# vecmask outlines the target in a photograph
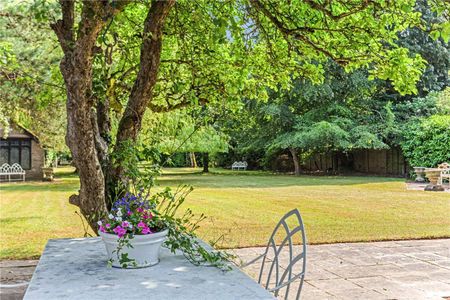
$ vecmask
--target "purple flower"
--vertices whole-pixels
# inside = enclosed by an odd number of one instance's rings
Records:
[[[122,227],[126,228],[130,226],[130,223],[126,221],[123,221],[121,225],[122,225]]]
[[[99,227],[99,231],[105,233],[106,232],[105,227],[104,228],[101,224]]]

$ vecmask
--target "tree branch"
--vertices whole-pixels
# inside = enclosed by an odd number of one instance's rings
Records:
[[[59,0],[62,12],[62,18],[54,23],[50,24],[50,26],[54,31],[58,39],[64,53],[71,51],[74,43],[74,37],[73,33],[74,25],[74,0]]]
[[[140,129],[143,115],[152,98],[152,90],[156,83],[160,63],[160,59],[162,44],[162,31],[165,20],[176,0],[171,0],[161,1],[153,0],[144,24],[143,40],[140,55],[140,65],[136,80],[131,91],[129,100],[127,106],[119,124],[116,146],[120,145],[120,143],[129,139],[135,140]]]

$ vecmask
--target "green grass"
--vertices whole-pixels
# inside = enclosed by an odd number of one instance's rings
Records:
[[[185,169],[166,169],[159,181],[160,185],[175,187],[180,184],[192,184],[195,189],[188,198],[185,205],[191,207],[196,214],[204,213],[210,218],[203,223],[198,234],[204,239],[210,241],[222,237],[219,247],[240,247],[264,245],[273,228],[283,214],[293,208],[298,208],[303,216],[309,243],[324,243],[450,237],[450,194],[418,191],[407,191],[403,179],[375,177],[347,177],[327,176],[319,177],[305,176],[297,177],[250,171],[238,172],[214,169],[212,174],[201,174],[199,170]],[[83,236],[84,232],[80,217],[74,213],[77,209],[68,203],[68,196],[79,188],[77,178],[63,169],[58,175],[56,182],[50,183],[35,182],[0,184],[0,258],[26,258],[39,256],[48,238],[75,237]]]

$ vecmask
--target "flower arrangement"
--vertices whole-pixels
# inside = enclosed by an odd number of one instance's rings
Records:
[[[131,236],[136,235],[145,235],[158,232],[164,229],[164,225],[157,212],[154,209],[156,208],[143,196],[142,191],[135,195],[128,192],[121,198],[113,203],[111,211],[107,217],[98,221],[99,231],[105,233],[115,234],[120,238],[124,237],[127,234]]]
[[[113,252],[114,256],[123,268],[132,267],[139,267],[135,260],[128,256],[127,248],[134,248],[131,242],[135,236],[156,234],[165,231],[169,232],[164,244],[173,254],[177,250],[181,250],[186,258],[195,265],[206,264],[215,266],[225,270],[230,268],[226,261],[232,256],[222,251],[213,251],[206,249],[200,244],[194,231],[198,228],[198,224],[205,219],[205,216],[196,217],[189,208],[182,214],[176,213],[188,194],[192,191],[192,187],[181,186],[173,193],[169,187],[162,192],[151,195],[150,190],[145,194],[142,188],[137,193],[129,192],[114,202],[108,215],[98,220],[98,232],[116,235],[118,239],[118,246]],[[113,257],[109,261],[109,265],[113,265]]]

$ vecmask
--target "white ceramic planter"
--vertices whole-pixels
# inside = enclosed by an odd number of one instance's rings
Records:
[[[135,260],[138,266],[128,266],[128,268],[137,268],[148,267],[159,263],[159,255],[162,244],[166,240],[168,233],[167,229],[158,233],[154,233],[145,235],[136,235],[131,239],[129,241],[133,248],[124,246],[120,253],[128,253],[128,257]],[[108,256],[108,259],[112,259],[112,266],[121,268],[120,262],[118,261],[116,252],[112,253],[118,248],[118,236],[113,234],[99,232],[105,245]]]

